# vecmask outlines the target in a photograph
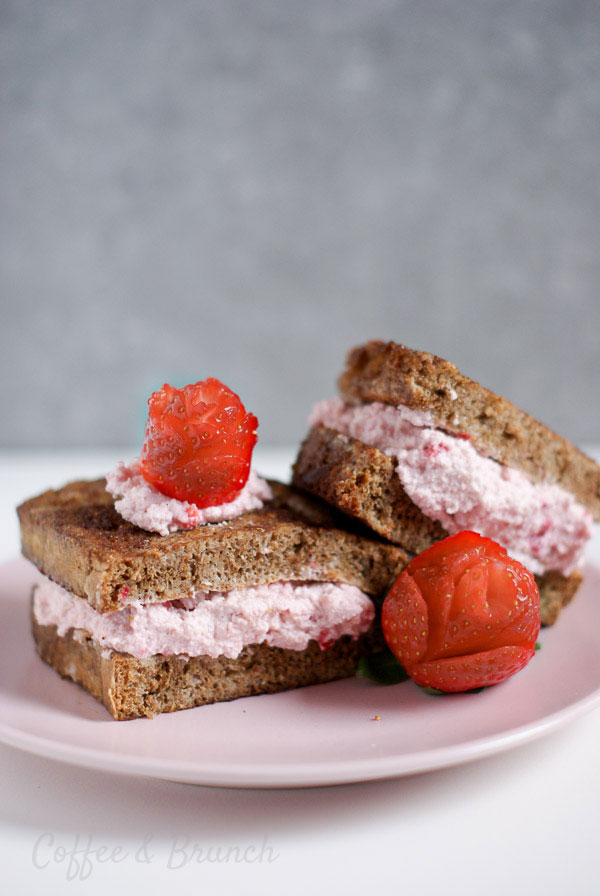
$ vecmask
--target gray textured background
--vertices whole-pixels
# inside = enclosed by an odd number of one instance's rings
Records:
[[[0,414],[3,446],[114,445],[140,438],[147,393],[164,380],[179,382],[215,374],[236,389],[260,420],[262,442],[287,443],[301,437],[311,402],[329,393],[347,347],[371,336],[388,337],[447,356],[472,375],[576,440],[599,440],[600,326],[600,5],[595,2],[379,0],[235,0],[142,2],[138,0],[1,2],[0,82],[2,93],[0,240],[2,320]]]

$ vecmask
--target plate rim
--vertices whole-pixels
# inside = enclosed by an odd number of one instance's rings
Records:
[[[404,754],[396,757],[318,762],[296,763],[292,769],[283,763],[261,767],[257,772],[256,767],[231,764],[212,772],[206,764],[154,759],[85,747],[77,747],[20,731],[0,721],[0,742],[33,755],[93,770],[205,786],[244,788],[286,788],[330,786],[398,778],[453,767],[513,749],[556,731],[573,719],[582,716],[600,704],[600,687],[581,699],[534,722],[459,744]]]

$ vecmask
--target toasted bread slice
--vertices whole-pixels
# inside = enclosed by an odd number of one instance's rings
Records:
[[[105,480],[73,482],[56,491],[50,491],[29,500],[19,507],[23,553],[48,577],[90,603],[98,612],[110,612],[136,601],[161,602],[199,590],[224,590],[285,580],[331,581],[355,585],[367,594],[380,593],[409,560],[405,551],[372,535],[368,537],[339,527],[342,519],[326,506],[276,482],[270,482],[275,498],[260,509],[229,521],[163,536],[145,531],[123,520],[115,510],[113,499],[105,490]]]
[[[356,640],[345,635],[324,652],[314,640],[302,652],[263,645],[247,646],[237,658],[218,657],[156,656],[145,659],[103,648],[84,631],[71,630],[61,637],[54,625],[42,626],[33,618],[32,622],[34,639],[40,657],[63,676],[81,685],[103,704],[116,720],[131,719],[259,694],[266,694],[330,681],[354,675],[360,655],[383,643],[380,630],[367,633]]]
[[[460,373],[453,364],[426,352],[415,351],[393,342],[372,341],[350,351],[339,384],[343,397],[350,401],[371,402],[375,401],[396,406],[401,405],[429,413],[438,427],[450,433],[469,435],[474,446],[483,453],[506,465],[525,472],[532,480],[553,482],[570,492],[600,520],[600,467],[569,442],[515,406]]]
[[[407,495],[396,472],[394,459],[357,440],[338,433],[321,425],[312,429],[303,443],[294,467],[293,482],[365,524],[377,533],[413,553],[419,553],[448,534],[440,524],[423,514]],[[562,607],[572,599],[581,581],[581,576],[577,571],[567,578],[556,571],[536,576],[540,594],[543,624],[548,625],[555,621]]]

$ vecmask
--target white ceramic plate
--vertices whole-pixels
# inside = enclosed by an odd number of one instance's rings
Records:
[[[114,722],[103,707],[76,684],[63,680],[37,657],[29,626],[29,591],[37,571],[21,558],[0,567],[0,741],[46,757],[100,770],[149,776],[197,784],[244,787],[289,787],[338,784],[400,776],[457,764],[515,747],[553,730],[600,702],[600,552],[596,537],[582,588],[573,604],[564,610],[557,625],[541,633],[542,648],[527,668],[507,682],[477,694],[431,697],[409,681],[389,688],[356,679],[192,709],[147,720]]]

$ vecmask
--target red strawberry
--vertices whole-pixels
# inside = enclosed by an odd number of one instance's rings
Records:
[[[166,496],[193,503],[200,508],[231,502],[246,484],[249,475],[252,452],[257,440],[257,418],[246,411],[239,396],[215,378],[208,379],[177,389],[166,384],[148,399],[149,413],[140,460],[140,469],[145,479]]]
[[[413,559],[394,583],[384,602],[382,610],[382,627],[388,646],[417,683],[445,691],[467,690],[499,682],[523,668],[533,655],[540,626],[539,594],[533,575],[521,564],[509,557],[500,545],[473,532],[463,531],[438,542]]]

